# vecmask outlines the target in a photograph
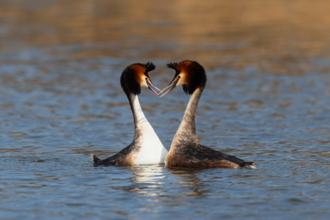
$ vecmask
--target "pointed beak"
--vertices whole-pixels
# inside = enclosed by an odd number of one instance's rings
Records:
[[[178,79],[173,80],[168,86],[158,93],[158,96],[161,97],[166,95],[167,94],[176,87],[176,85],[178,82],[180,78],[176,78]]]
[[[151,81],[146,81],[147,84],[149,89],[155,94],[158,95],[158,92],[154,91],[156,90],[160,91],[161,90],[154,85],[153,84]]]

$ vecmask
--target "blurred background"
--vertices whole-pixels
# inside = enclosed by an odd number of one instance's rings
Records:
[[[296,217],[326,219],[329,215],[330,119],[330,56],[330,1],[324,0],[259,0],[239,1],[211,0],[207,1],[187,0],[168,1],[98,0],[0,0],[0,214],[7,219],[64,218],[68,219],[87,218],[145,219],[150,218],[233,218],[256,219],[273,217],[283,219]],[[119,78],[123,69],[131,63],[153,61],[158,68],[149,74],[155,85],[163,89],[173,77],[173,71],[165,68],[166,63],[180,61],[186,59],[196,60],[206,68],[208,82],[199,105],[196,124],[199,138],[204,145],[257,163],[258,170],[229,170],[219,169],[197,170],[173,170],[160,166],[120,168],[116,167],[93,167],[88,154],[93,153],[103,159],[118,152],[132,141],[134,131],[132,115],[127,100],[120,87]],[[178,88],[160,99],[145,88],[139,96],[144,112],[167,149],[179,125],[189,97]]]
[[[328,57],[329,47],[329,25],[330,19],[328,15],[329,3],[325,0],[310,1],[306,0],[293,1],[271,0],[266,2],[261,0],[243,1],[210,1],[206,2],[182,0],[176,1],[128,1],[84,0],[80,1],[38,0],[32,2],[16,0],[1,0],[1,32],[1,57],[31,49],[25,56],[32,56],[33,51],[40,49],[49,54],[55,54],[75,58],[98,57],[109,57],[140,60],[145,59],[181,60],[186,58],[195,59],[206,65],[215,67],[224,66],[232,68],[244,68],[251,65],[264,70],[285,74],[297,74],[315,70],[309,63],[311,59]]]

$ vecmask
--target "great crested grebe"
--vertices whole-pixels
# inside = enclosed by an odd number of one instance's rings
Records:
[[[198,103],[206,84],[207,79],[204,69],[198,62],[186,60],[179,63],[171,63],[167,65],[169,68],[174,69],[176,73],[171,83],[158,94],[160,97],[165,95],[178,86],[182,85],[185,93],[191,95],[189,102],[186,109],[181,123],[173,139],[170,150],[165,160],[166,167],[202,168],[211,168],[215,167],[228,168],[248,168],[255,169],[256,167],[254,162],[246,162],[243,160],[212,149],[201,144],[198,139],[196,133],[195,120]]]
[[[92,154],[91,156],[95,165],[108,165],[127,166],[137,164],[151,164],[164,163],[164,160],[168,152],[161,142],[154,130],[146,118],[141,108],[138,97],[141,91],[141,87],[147,87],[154,93],[157,95],[155,89],[159,91],[157,87],[153,85],[149,77],[148,72],[155,69],[155,65],[150,62],[144,64],[138,63],[132,64],[125,68],[120,78],[121,86],[128,98],[134,118],[135,128],[135,135],[132,143],[118,153],[106,159],[102,160]]]

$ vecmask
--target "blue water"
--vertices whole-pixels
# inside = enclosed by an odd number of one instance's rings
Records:
[[[287,33],[276,29],[275,34],[283,34],[284,45],[271,41],[257,46],[253,39],[264,39],[263,32],[256,32],[253,25],[247,35],[254,38],[240,39],[241,32],[233,33],[231,29],[214,36],[212,25],[205,23],[205,29],[186,29],[190,33],[176,32],[182,27],[194,27],[189,22],[194,10],[187,12],[187,18],[173,16],[186,5],[141,5],[155,10],[148,10],[155,21],[151,21],[133,10],[130,19],[135,19],[145,33],[134,27],[132,22],[127,26],[121,24],[119,18],[124,18],[134,5],[127,8],[120,1],[95,3],[88,1],[68,1],[67,5],[63,2],[53,0],[38,5],[19,2],[0,1],[2,14],[0,67],[0,219],[167,219],[171,218],[200,219],[328,219],[330,203],[329,194],[330,182],[330,90],[329,57],[311,46],[310,53],[300,53],[301,48]],[[208,81],[198,108],[196,125],[198,136],[202,144],[249,161],[256,162],[258,169],[169,169],[161,165],[124,167],[94,167],[89,156],[92,152],[102,159],[116,153],[132,142],[134,131],[133,119],[126,96],[120,88],[119,80],[122,70],[131,63],[153,61],[158,68],[149,74],[153,82],[158,88],[164,88],[173,78],[174,71],[165,68],[167,62],[177,62],[185,59],[192,59],[201,63],[206,69]],[[179,125],[189,98],[179,87],[160,99],[147,89],[141,90],[140,101],[146,116],[163,143],[168,149]],[[223,18],[216,13],[204,13],[206,21],[218,15],[221,22],[226,23],[229,14]],[[103,5],[110,4],[118,10],[118,14],[107,14]],[[317,41],[326,45],[328,39]],[[36,17],[28,16],[32,9]],[[274,52],[275,45],[282,50]],[[229,11],[235,6],[226,6]],[[78,7],[77,11],[67,10]],[[269,22],[264,24],[267,31]],[[109,29],[116,31],[111,35]]]

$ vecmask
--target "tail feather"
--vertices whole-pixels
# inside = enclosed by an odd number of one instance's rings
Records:
[[[257,169],[256,164],[253,162],[245,162],[242,167],[243,168],[253,169]]]
[[[226,155],[226,159],[237,164],[240,164],[238,165],[242,168],[255,169],[257,169],[256,164],[253,162],[246,162],[243,160],[234,156],[228,155]]]
[[[102,160],[100,159],[96,156],[93,154],[90,155],[90,156],[92,159],[95,165],[97,163]]]

